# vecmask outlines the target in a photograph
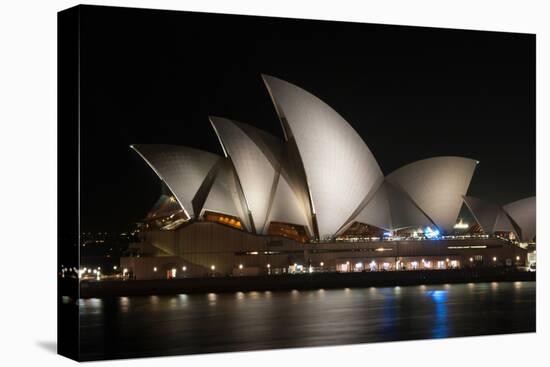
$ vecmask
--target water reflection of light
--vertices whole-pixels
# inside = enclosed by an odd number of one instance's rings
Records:
[[[396,297],[392,294],[392,290],[389,288],[381,288],[380,291],[384,299],[382,319],[382,323],[384,331],[387,335],[395,335],[396,331],[397,322],[396,324],[397,312]]]
[[[522,286],[522,282],[518,281],[514,282],[514,288],[517,289],[521,288]]]
[[[129,311],[130,301],[131,300],[127,297],[119,297],[119,308],[121,312],[125,313]]]
[[[435,304],[435,321],[432,333],[434,338],[443,338],[448,337],[449,333],[447,316],[448,312],[447,307],[447,302],[448,290],[435,290],[437,291],[428,292]]]
[[[177,308],[179,305],[178,299],[175,297],[171,297],[170,300],[170,308],[174,309],[178,309]]]
[[[95,308],[97,307],[101,307],[102,305],[102,299],[96,298],[91,298],[87,300],[87,305],[88,305]]]
[[[259,293],[255,291],[253,291],[249,292],[249,294],[250,298],[255,299],[257,299],[259,297]]]
[[[492,282],[491,285],[491,289],[493,290],[497,290],[498,288],[498,283],[496,282]]]
[[[149,298],[151,298],[151,304],[153,305],[157,305],[159,301],[159,297],[155,295],[153,295]]]
[[[244,293],[239,291],[239,292],[236,293],[236,298],[239,300],[243,300],[244,298]]]

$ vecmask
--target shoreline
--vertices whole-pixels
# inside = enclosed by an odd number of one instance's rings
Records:
[[[482,269],[430,270],[383,272],[339,273],[321,273],[290,275],[279,275],[203,278],[191,278],[168,280],[136,280],[114,281],[86,281],[80,283],[80,298],[91,298],[196,293],[212,293],[231,292],[304,290],[350,288],[403,286],[445,284],[492,282],[525,281],[536,281],[536,273],[506,268],[488,268]],[[74,286],[75,280],[66,280],[67,286]]]

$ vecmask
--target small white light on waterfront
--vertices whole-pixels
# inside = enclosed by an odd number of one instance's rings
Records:
[[[123,269],[123,274],[126,274],[128,271],[128,269],[126,268]]]
[[[519,261],[520,260],[520,256],[516,256],[516,260]]]
[[[211,268],[212,271],[216,270],[215,269],[215,265],[212,265]]]
[[[324,266],[324,262],[320,262],[320,266],[323,267]]]
[[[471,256],[469,260],[471,262],[473,262],[473,258]]]
[[[93,271],[94,274],[97,274],[97,270],[95,268]]]
[[[346,265],[349,265],[351,263],[348,261],[346,261]]]
[[[493,257],[493,261],[496,262],[497,261],[497,257]]]
[[[239,269],[243,269],[243,265],[241,264],[239,264]]]
[[[117,266],[115,266],[117,265],[113,266],[113,270],[117,270]]]
[[[153,270],[155,273],[157,271],[157,267],[154,267]]]
[[[172,268],[171,271],[171,275],[174,279],[175,278],[177,273],[177,269],[176,268]]]
[[[270,268],[272,266],[269,264],[267,264],[267,268]]]
[[[448,258],[446,258],[446,262],[449,262],[451,260]]]
[[[183,270],[185,272],[187,269],[186,265],[185,267],[184,265],[182,268],[182,272]]]
[[[98,266],[97,270],[101,270],[101,267]]]
[[[88,269],[87,272],[90,273],[93,271],[90,269]]]

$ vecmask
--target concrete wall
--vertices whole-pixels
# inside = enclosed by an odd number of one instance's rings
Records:
[[[437,261],[457,261],[460,267],[483,266],[525,265],[527,258],[527,251],[499,238],[480,238],[448,240],[424,240],[314,243],[302,244],[282,237],[255,235],[215,223],[207,222],[196,222],[172,231],[148,231],[143,233],[143,241],[161,249],[170,256],[157,257],[122,258],[121,266],[130,268],[143,279],[160,279],[166,277],[166,271],[175,266],[180,276],[182,265],[187,267],[186,276],[192,277],[213,276],[222,276],[234,274],[247,273],[253,269],[254,274],[281,273],[294,263],[302,265],[306,268],[312,265],[316,271],[334,271],[349,261],[351,265],[349,269],[353,270],[356,263],[363,263],[365,268],[373,261],[380,265],[387,261],[394,268],[397,261],[405,264],[406,268],[411,269],[412,262],[418,262],[423,269],[422,260],[431,261],[431,269],[436,268]],[[247,271],[239,272],[239,264]],[[151,270],[157,266],[157,273]]]

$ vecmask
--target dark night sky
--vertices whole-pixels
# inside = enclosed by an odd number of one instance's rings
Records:
[[[468,194],[503,204],[535,194],[535,35],[361,24],[98,7],[83,7],[81,15],[81,186],[82,230],[87,231],[122,231],[144,216],[160,194],[160,183],[155,174],[128,146],[134,143],[156,143],[184,145],[223,154],[207,117],[217,115],[248,123],[282,137],[282,132],[270,99],[259,73],[277,76],[301,87],[322,99],[342,115],[362,136],[386,174],[409,162],[437,155],[466,156],[480,161]]]

